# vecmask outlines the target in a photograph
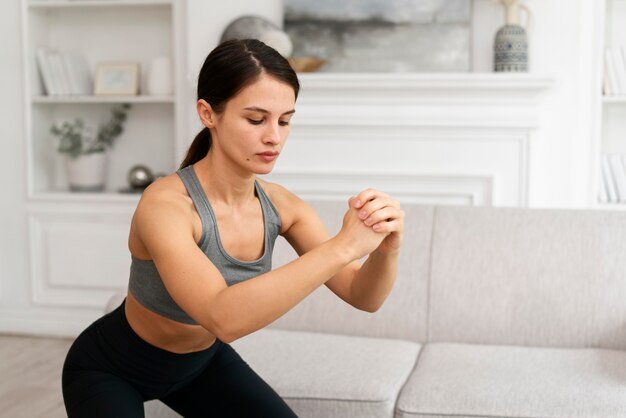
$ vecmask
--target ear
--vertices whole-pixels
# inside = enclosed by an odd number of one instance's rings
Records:
[[[216,114],[213,110],[210,104],[203,99],[197,100],[196,109],[198,114],[204,126],[208,128],[213,128],[215,125]]]

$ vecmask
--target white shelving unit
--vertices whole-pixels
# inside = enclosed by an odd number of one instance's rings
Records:
[[[592,156],[594,186],[592,198],[593,206],[604,209],[626,210],[626,202],[601,202],[599,197],[602,184],[602,154],[617,154],[626,155],[626,91],[619,95],[615,94],[606,95],[603,90],[606,65],[605,54],[606,48],[626,47],[626,0],[602,0],[597,3],[597,36],[595,61],[596,65],[596,81],[597,91],[595,103],[593,148],[595,151]]]
[[[127,186],[126,173],[135,164],[145,164],[156,173],[168,173],[175,169],[182,142],[182,84],[174,66],[174,94],[170,96],[144,96],[146,75],[151,60],[158,56],[169,56],[171,63],[182,62],[182,36],[179,22],[180,0],[91,0],[87,1],[69,0],[23,0],[24,62],[28,75],[25,87],[26,110],[28,197],[37,200],[52,198],[58,194],[75,196],[77,203],[86,199],[82,193],[69,193],[64,173],[63,157],[56,150],[56,140],[48,132],[53,123],[80,117],[95,126],[108,118],[110,108],[116,103],[132,103],[124,132],[116,141],[110,156],[106,191],[98,194],[97,200],[119,201],[117,192]],[[117,61],[133,61],[141,63],[140,93],[136,96],[47,96],[40,77],[35,56],[39,46],[71,53],[83,54],[93,77],[98,62]],[[71,202],[66,196],[62,200]]]
[[[29,305],[40,312],[60,312],[68,316],[59,323],[87,322],[102,309],[111,294],[126,285],[130,260],[127,248],[128,231],[132,215],[140,194],[120,192],[128,187],[127,174],[132,165],[144,164],[157,173],[169,173],[175,170],[182,151],[186,147],[185,110],[188,86],[185,80],[184,49],[186,38],[183,31],[184,0],[22,0],[22,46],[23,66],[26,71],[24,90],[26,189],[29,244]],[[49,133],[52,124],[80,117],[95,127],[108,119],[112,107],[119,102],[132,104],[122,135],[118,137],[109,155],[108,177],[105,191],[97,193],[70,192],[65,175],[64,158],[56,149],[58,141]],[[138,96],[47,96],[37,65],[36,52],[39,47],[83,55],[93,78],[97,63],[117,61],[139,62],[141,70]],[[173,93],[169,96],[146,95],[146,75],[152,59],[166,55],[173,64]],[[88,320],[79,316],[87,311]]]

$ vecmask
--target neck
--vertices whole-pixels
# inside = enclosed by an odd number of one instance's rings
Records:
[[[255,197],[254,183],[256,178],[255,174],[249,172],[243,173],[235,169],[232,164],[228,164],[224,159],[216,158],[216,154],[210,150],[208,154],[201,160],[194,164],[195,171],[206,194],[213,203],[222,203],[232,206],[241,205],[247,203]]]

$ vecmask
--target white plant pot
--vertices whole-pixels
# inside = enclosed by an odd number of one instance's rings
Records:
[[[98,152],[94,153],[82,155],[76,158],[66,157],[66,165],[68,182],[70,191],[77,192],[100,192],[104,190],[107,176],[108,160],[108,154],[105,152]]]

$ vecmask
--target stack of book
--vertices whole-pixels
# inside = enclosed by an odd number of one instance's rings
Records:
[[[626,203],[626,156],[619,154],[602,154],[601,159],[601,164],[602,172],[599,199],[601,203]]]
[[[603,86],[604,94],[608,96],[613,95],[626,95],[626,47],[616,47],[606,48],[604,59],[605,63],[604,68],[604,84]]]
[[[93,84],[92,77],[87,64],[82,54],[76,53],[68,53],[43,47],[39,47],[36,52],[36,60],[39,71],[44,87],[46,95],[55,96],[91,95],[93,91]]]

